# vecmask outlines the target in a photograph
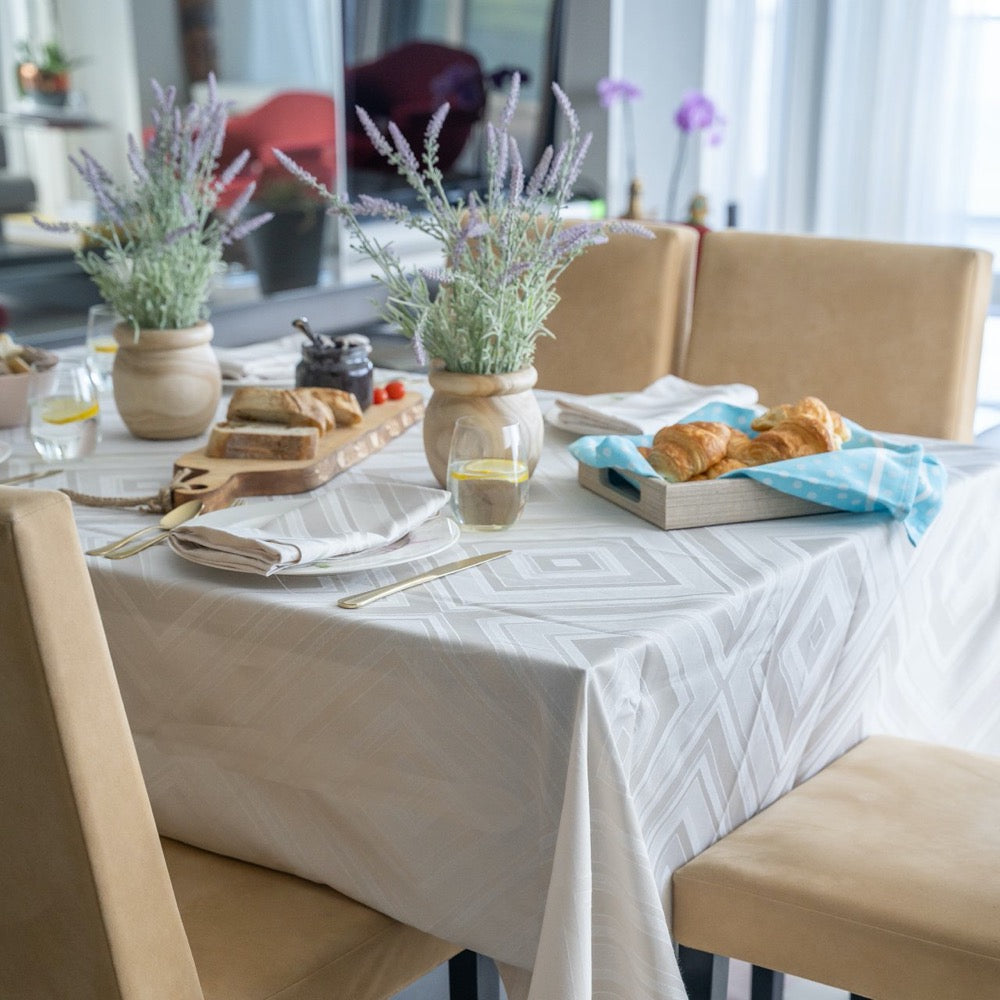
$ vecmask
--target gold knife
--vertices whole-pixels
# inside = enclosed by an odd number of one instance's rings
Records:
[[[51,469],[47,470],[24,474],[6,479],[0,481],[0,485],[12,485],[24,483],[54,475],[61,473],[63,469]]]
[[[419,575],[385,586],[355,595],[343,598],[338,601],[338,606],[350,609],[362,607],[379,599],[482,563],[494,559],[508,555],[513,550],[503,550],[490,553],[477,555],[451,563],[443,565]]]

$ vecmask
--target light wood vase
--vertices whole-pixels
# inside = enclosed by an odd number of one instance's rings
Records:
[[[212,325],[206,322],[189,328],[176,330],[141,330],[137,339],[130,324],[119,324],[113,333],[118,346],[112,373],[112,383],[116,406],[129,431],[137,437],[147,439],[180,439],[201,435],[214,420],[221,395],[221,375],[218,362],[210,345],[214,332]]]
[[[537,372],[532,366],[513,373],[489,375],[458,373],[433,368],[427,375],[433,391],[427,403],[423,421],[423,437],[426,456],[432,472],[440,485],[446,486],[448,458],[454,424],[459,417],[473,414],[498,425],[516,422],[520,425],[524,456],[531,474],[541,455],[544,433],[544,425],[541,411],[532,389],[537,379]]]

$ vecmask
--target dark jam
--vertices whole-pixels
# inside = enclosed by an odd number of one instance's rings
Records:
[[[372,404],[373,386],[373,366],[369,358],[371,347],[369,339],[357,333],[331,339],[324,339],[321,345],[306,343],[302,345],[302,359],[296,367],[296,387],[316,386],[334,388],[353,393],[364,410]]]

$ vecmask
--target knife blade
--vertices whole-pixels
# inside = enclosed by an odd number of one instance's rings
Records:
[[[35,472],[24,474],[6,479],[0,481],[0,485],[12,485],[24,483],[32,481],[61,473],[63,469],[50,469],[48,470]]]
[[[508,555],[513,550],[503,550],[495,552],[478,555],[440,566],[419,575],[401,580],[392,584],[343,598],[338,601],[338,607],[350,609],[358,608],[401,591],[445,576],[488,561]]]

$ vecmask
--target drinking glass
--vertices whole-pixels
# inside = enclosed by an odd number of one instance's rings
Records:
[[[86,339],[87,361],[100,392],[105,392],[111,389],[111,374],[118,346],[113,335],[114,326],[121,321],[120,316],[107,304],[97,304],[89,307]]]
[[[522,454],[521,434],[518,424],[492,425],[477,416],[463,416],[455,423],[449,455],[447,479],[455,518],[466,528],[477,530],[502,530],[515,523],[523,510],[528,494],[529,473],[527,463]]]
[[[46,461],[63,461],[91,455],[95,450],[98,438],[99,411],[98,394],[89,366],[83,363],[61,361],[55,368],[44,374],[45,378],[33,376],[28,395],[29,413],[29,434],[36,452]]]

